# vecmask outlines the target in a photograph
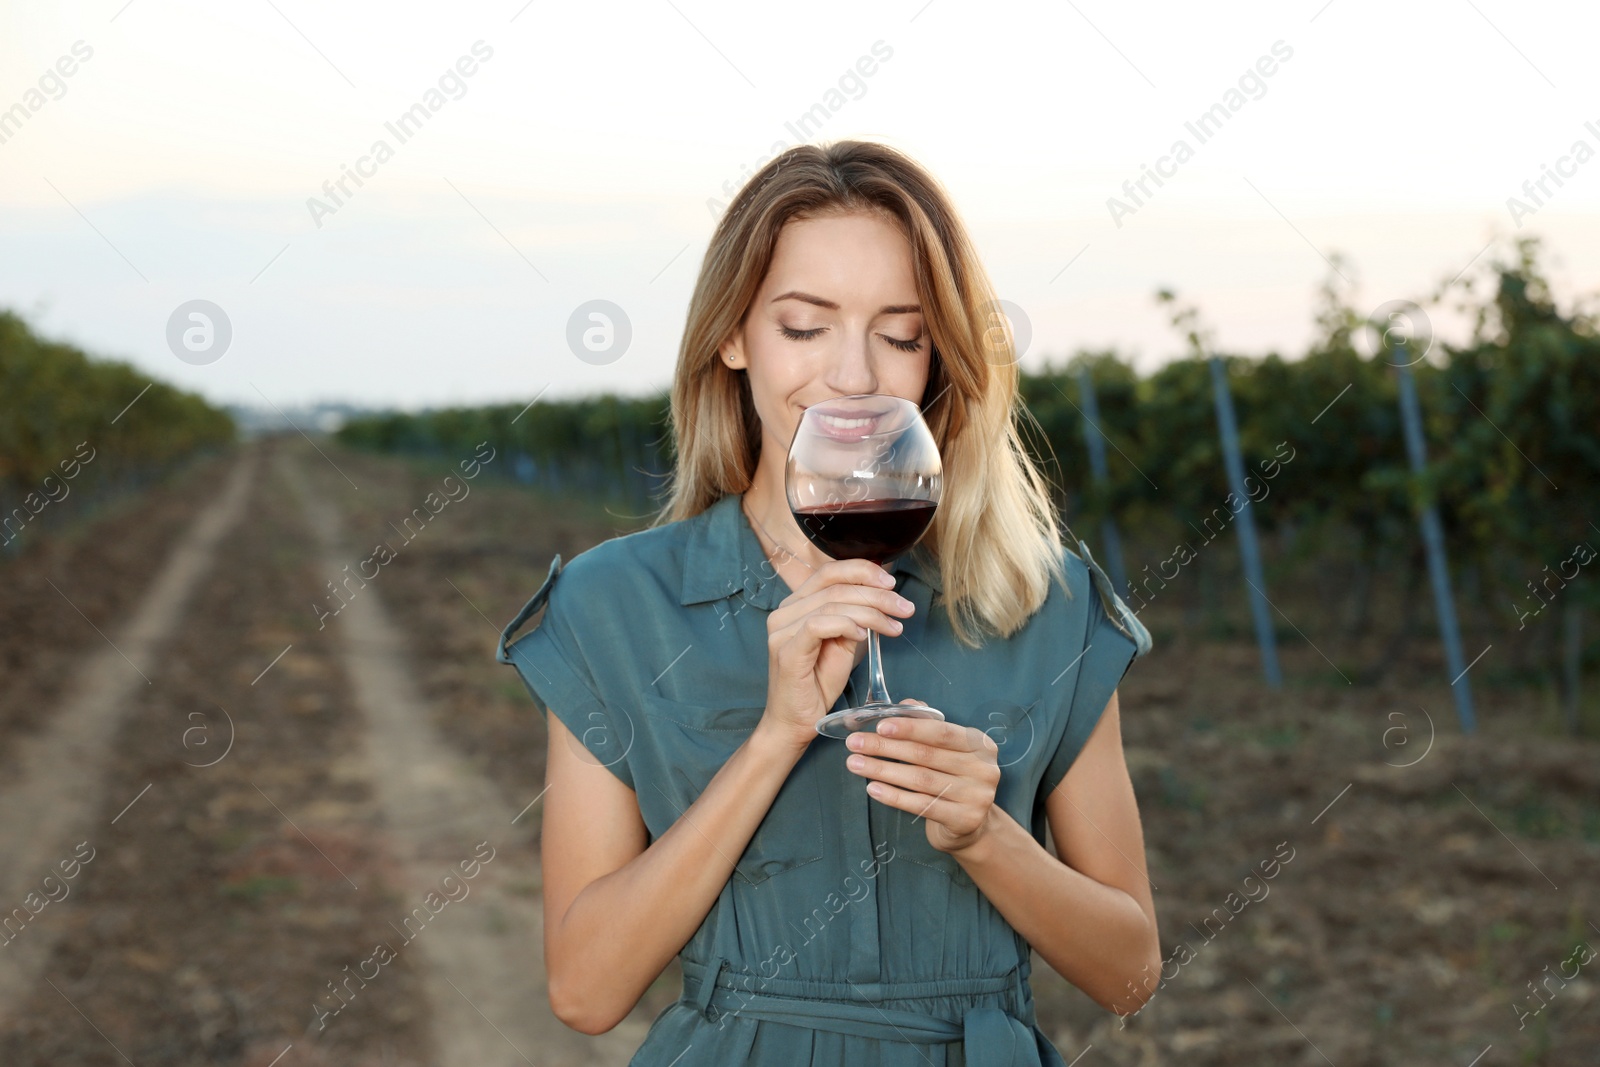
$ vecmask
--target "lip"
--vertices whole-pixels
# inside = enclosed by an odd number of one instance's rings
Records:
[[[869,409],[841,409],[817,407],[819,418],[814,418],[813,423],[829,438],[839,440],[858,440],[874,434],[879,428],[886,412]],[[833,420],[855,421],[856,425],[840,425]]]
[[[845,407],[833,406],[825,402],[818,405],[802,406],[802,412],[815,408],[821,415],[842,419],[877,419],[886,415],[889,411],[870,407]]]

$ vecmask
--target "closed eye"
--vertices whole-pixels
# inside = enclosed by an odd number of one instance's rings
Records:
[[[793,340],[810,340],[825,331],[825,326],[808,330],[796,330],[780,324],[780,331],[784,337]],[[901,340],[879,334],[894,347],[902,351],[909,352],[919,351],[921,347],[920,337],[907,340]]]

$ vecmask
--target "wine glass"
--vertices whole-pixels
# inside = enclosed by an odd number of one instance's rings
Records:
[[[785,479],[788,504],[796,522],[813,545],[832,558],[866,558],[881,565],[913,547],[931,524],[941,495],[942,463],[937,445],[916,403],[887,394],[852,394],[833,398],[805,409],[789,449]],[[868,628],[869,691],[865,704],[829,713],[815,724],[819,735],[841,738],[856,730],[873,729],[879,720],[895,716],[944,720],[942,712],[925,705],[895,704],[889,697],[882,674],[878,631]]]

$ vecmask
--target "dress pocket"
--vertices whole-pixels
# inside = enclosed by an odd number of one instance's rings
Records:
[[[666,798],[674,808],[662,821],[673,822],[697,799],[733,752],[750,736],[764,712],[764,706],[690,704],[647,693],[642,695],[642,708],[652,722],[653,747],[661,763],[658,779],[665,784],[654,799]],[[794,766],[735,866],[736,875],[751,886],[816,860],[824,855],[824,833],[820,785],[815,761],[809,752]]]
[[[928,841],[925,822],[914,813],[897,808],[890,808],[891,829],[890,834],[896,862],[901,860],[940,871],[959,887],[970,888],[976,885],[961,864],[948,853],[934,848]]]

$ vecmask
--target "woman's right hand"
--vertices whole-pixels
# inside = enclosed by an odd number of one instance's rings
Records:
[[[801,750],[817,737],[815,723],[833,709],[856,663],[858,650],[870,629],[892,638],[902,630],[898,618],[913,615],[914,605],[894,592],[894,576],[877,564],[865,559],[832,560],[817,568],[807,580],[768,615],[769,678],[765,713],[758,728],[769,730]]]

